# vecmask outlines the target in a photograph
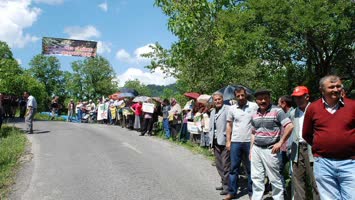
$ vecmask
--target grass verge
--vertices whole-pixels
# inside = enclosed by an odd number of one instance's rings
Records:
[[[4,126],[0,129],[0,199],[5,199],[9,191],[10,186],[14,183],[14,179],[16,170],[19,165],[19,159],[23,154],[25,150],[27,139],[23,133],[18,129],[14,127]]]
[[[36,113],[34,119],[39,120],[46,121],[50,121],[50,120],[52,121],[64,121],[66,120],[61,117],[55,117],[53,118],[55,119],[51,120],[51,118],[48,114]]]
[[[194,153],[203,155],[204,156],[210,160],[214,162],[215,158],[210,149],[203,147],[202,147],[198,144],[194,143],[190,141],[183,142],[178,139],[170,138],[169,141],[173,143],[184,147],[188,149]],[[167,140],[165,137],[165,132],[164,132],[161,124],[159,124],[159,130],[155,132],[155,135],[160,138],[166,140]],[[177,138],[180,138],[180,134],[179,135],[178,133]]]

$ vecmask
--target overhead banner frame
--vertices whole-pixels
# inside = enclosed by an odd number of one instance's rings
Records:
[[[51,55],[53,54],[58,55],[72,56],[89,57],[96,57],[97,43],[96,41],[76,40],[70,39],[57,38],[47,37],[43,37],[42,42],[42,54],[46,54]]]

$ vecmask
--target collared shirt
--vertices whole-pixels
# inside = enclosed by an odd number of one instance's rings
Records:
[[[35,98],[31,95],[28,97],[27,104],[27,108],[32,107],[33,109],[37,109],[37,103]]]
[[[272,145],[276,143],[280,140],[281,128],[282,127],[286,128],[285,127],[292,122],[291,121],[288,117],[287,117],[285,112],[280,108],[276,106],[272,105],[267,109],[267,110],[263,115],[260,111],[260,107],[257,112],[257,113],[252,116],[252,121],[251,121],[253,128],[255,136],[254,144],[258,146],[267,146]]]
[[[250,142],[251,133],[252,129],[251,121],[254,114],[256,114],[258,108],[257,104],[249,101],[247,101],[247,102],[242,108],[238,103],[233,105],[232,105],[228,113],[227,117],[227,121],[232,122],[233,122],[232,133],[231,138],[231,142]]]
[[[322,98],[322,101],[325,106],[325,108],[329,113],[333,114],[341,107],[339,106],[344,106],[344,103],[342,99],[340,98],[338,102],[335,104],[337,105],[331,106],[326,102],[324,98]]]

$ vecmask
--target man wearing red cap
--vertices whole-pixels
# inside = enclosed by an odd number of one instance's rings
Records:
[[[309,100],[309,91],[307,87],[303,86],[297,86],[294,90],[291,96],[293,97],[296,104],[298,107],[290,112],[290,118],[294,126],[290,139],[291,147],[291,157],[293,173],[292,174],[292,195],[294,199],[301,200],[306,200],[306,188],[312,188],[313,200],[319,200],[319,195],[317,189],[316,184],[313,173],[313,162],[314,160],[312,154],[311,147],[302,137],[302,131],[304,118],[304,114],[306,110],[310,103]],[[311,184],[308,187],[307,183]],[[305,181],[308,179],[309,177],[309,181]]]
[[[339,77],[334,75],[329,75],[322,78],[319,82],[320,89],[322,94],[322,98],[310,104],[307,109],[304,120],[303,129],[303,137],[306,142],[312,146],[312,151],[314,158],[314,173],[321,200],[355,199],[355,175],[354,171],[355,167],[355,101],[347,98],[343,98],[342,92],[343,90],[343,85]]]

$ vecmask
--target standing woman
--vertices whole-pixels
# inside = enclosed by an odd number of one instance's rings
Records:
[[[55,96],[51,102],[51,120],[52,120],[54,119],[57,112],[59,108],[59,102],[58,104],[59,100],[59,97],[57,96]]]
[[[131,108],[134,112],[135,114],[134,126],[133,127],[134,129],[140,131],[141,127],[141,123],[142,109],[142,102],[140,102],[133,104],[131,107]]]

